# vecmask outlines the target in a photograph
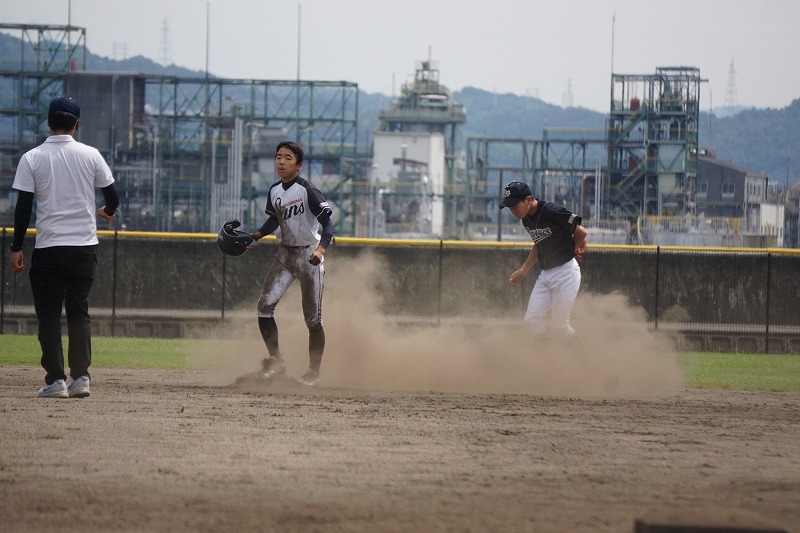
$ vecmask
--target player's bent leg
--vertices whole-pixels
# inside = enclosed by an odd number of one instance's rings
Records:
[[[276,306],[294,280],[296,278],[285,265],[286,255],[286,249],[280,246],[279,249],[269,268],[266,273],[261,286],[257,306],[258,316],[263,317],[269,317],[273,316]]]
[[[546,330],[545,319],[546,315],[534,314],[526,314],[524,320],[524,324],[526,328],[530,335],[536,337],[545,334]]]
[[[262,360],[262,369],[244,375],[237,378],[236,383],[244,383],[252,381],[269,382],[274,378],[285,374],[286,366],[279,348],[277,323],[274,318],[274,312],[278,303],[294,279],[293,275],[285,268],[277,256],[264,277],[257,305],[259,330],[268,352],[268,357]]]
[[[274,262],[264,279],[261,289],[257,305],[258,316],[263,317],[269,317],[273,316],[276,306],[294,280],[293,275],[283,268],[275,268]]]
[[[278,330],[276,321],[273,316],[267,317],[258,316],[259,331],[266,346],[270,357],[280,357],[279,343],[278,338]]]
[[[575,260],[567,264],[559,273],[553,285],[552,316],[552,324],[554,332],[565,337],[573,337],[575,332],[570,323],[572,309],[574,305],[580,286],[581,279],[580,270]]]
[[[286,364],[280,353],[278,342],[278,330],[277,325],[273,317],[259,317],[258,321],[260,333],[270,355],[262,361],[262,368],[257,371],[248,373],[237,378],[236,384],[259,382],[257,383],[270,383],[273,379],[286,374]]]
[[[535,284],[530,296],[527,309],[523,321],[525,327],[532,336],[536,336],[543,335],[546,331],[546,317],[550,309],[552,297],[550,291],[542,280],[542,274]]]
[[[280,357],[277,326],[274,317],[275,308],[295,278],[276,259],[272,264],[266,275],[262,285],[257,305],[259,330],[269,353],[270,357]]]

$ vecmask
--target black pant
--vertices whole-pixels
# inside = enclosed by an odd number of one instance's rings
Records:
[[[49,384],[59,379],[66,379],[61,334],[61,323],[62,305],[66,311],[68,331],[68,360],[70,375],[73,379],[89,374],[88,369],[91,363],[91,341],[90,318],[88,310],[88,296],[94,281],[97,266],[96,249],[95,245],[79,247],[75,246],[61,246],[34,249],[29,275],[38,323],[38,337],[42,352],[41,365],[46,371],[45,383]]]

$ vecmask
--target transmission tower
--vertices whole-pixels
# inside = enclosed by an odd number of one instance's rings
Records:
[[[123,43],[113,42],[112,45],[112,59],[117,60],[127,60],[127,44]]]
[[[172,62],[169,41],[169,31],[167,18],[165,17],[163,20],[162,25],[160,53],[160,57],[159,58],[160,62],[163,66],[167,66]]]
[[[728,72],[728,82],[724,105],[726,110],[729,115],[734,113],[737,106],[738,108],[738,99],[736,81],[736,73],[733,59],[732,57]]]
[[[562,106],[565,108],[569,108],[573,107],[574,97],[573,93],[572,88],[571,78],[568,78],[566,87],[565,91],[562,96]]]

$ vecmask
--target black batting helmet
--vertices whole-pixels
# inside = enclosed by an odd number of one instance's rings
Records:
[[[230,220],[223,225],[218,234],[217,240],[217,244],[219,248],[224,254],[232,256],[239,256],[243,254],[253,242],[253,238],[246,232],[236,229],[242,224],[237,220]]]

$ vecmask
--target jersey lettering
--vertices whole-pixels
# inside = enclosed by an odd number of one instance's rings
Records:
[[[534,243],[539,243],[547,238],[552,235],[552,229],[548,227],[546,228],[526,228],[530,236]]]
[[[295,216],[305,212],[305,206],[301,199],[296,199],[285,206],[283,206],[281,199],[277,198],[275,202],[275,207],[282,220],[288,220]]]

